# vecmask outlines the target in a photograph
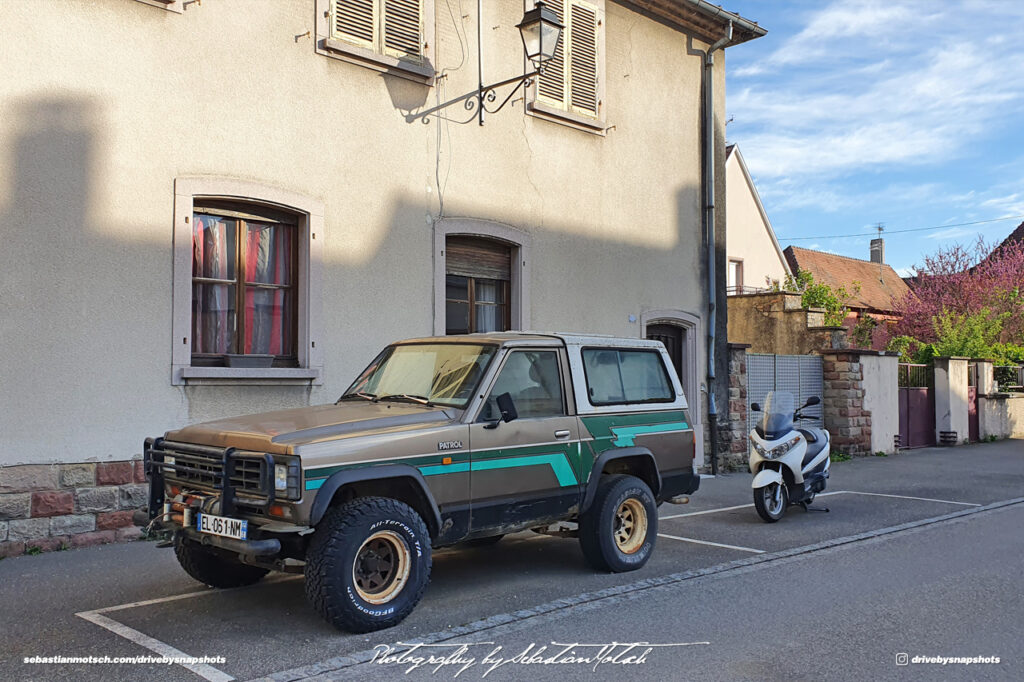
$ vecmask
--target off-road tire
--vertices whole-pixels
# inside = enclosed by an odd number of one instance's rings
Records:
[[[305,590],[308,601],[325,620],[340,629],[355,633],[371,632],[396,625],[410,613],[420,600],[429,582],[432,563],[430,535],[423,520],[408,504],[389,498],[365,497],[329,508],[317,527],[307,551],[305,570]],[[372,553],[371,543],[378,543],[394,555],[385,574],[389,575],[379,595],[371,595],[366,589],[367,583],[357,582],[357,571],[367,570],[357,559],[371,557],[375,567],[380,564],[378,554]],[[385,601],[374,603],[366,599],[378,596]]]
[[[584,556],[591,565],[599,571],[622,572],[636,570],[644,566],[652,554],[656,541],[658,524],[657,507],[652,491],[646,483],[637,477],[626,475],[610,475],[603,476],[592,504],[581,516],[579,522],[579,540]],[[624,516],[633,520],[636,535],[624,534]]]
[[[179,533],[174,539],[174,550],[179,563],[188,575],[200,582],[215,588],[231,588],[249,585],[256,583],[269,573],[268,569],[247,565],[219,554],[212,550],[197,543],[186,540]]]

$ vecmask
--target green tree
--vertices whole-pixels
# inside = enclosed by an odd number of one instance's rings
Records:
[[[823,282],[816,282],[811,272],[804,270],[798,270],[795,276],[787,275],[784,282],[780,284],[774,280],[772,286],[772,291],[790,291],[802,294],[801,304],[804,309],[813,308],[823,308],[825,312],[825,324],[829,326],[841,326],[847,315],[848,309],[847,304],[861,289],[859,282],[853,282],[849,292],[843,285],[834,288]]]

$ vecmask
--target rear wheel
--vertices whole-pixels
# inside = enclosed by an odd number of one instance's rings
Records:
[[[777,482],[753,490],[753,496],[755,508],[760,516],[765,522],[772,523],[782,518],[788,505],[788,492],[784,483]]]
[[[429,581],[431,569],[431,552],[430,537],[423,519],[407,504],[388,498],[371,497],[358,499],[329,509],[317,527],[307,552],[305,592],[309,601],[322,617],[337,628],[353,632],[369,632],[397,625],[411,612],[421,598]]]
[[[654,548],[658,525],[657,508],[653,494],[645,482],[633,476],[625,475],[605,476],[600,483],[596,496],[588,510],[581,515],[579,523],[579,540],[585,557],[594,568],[604,571],[621,572],[639,569],[647,562]]]
[[[247,565],[226,557],[202,545],[186,540],[179,533],[174,540],[174,550],[180,565],[190,576],[198,581],[215,588],[231,588],[254,584],[264,577],[269,571],[263,568]]]

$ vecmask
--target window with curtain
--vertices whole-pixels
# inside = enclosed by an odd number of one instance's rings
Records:
[[[475,237],[451,236],[446,241],[446,334],[504,331],[510,329],[510,309],[511,247],[503,242]]]
[[[297,313],[296,286],[298,223],[294,217],[257,207],[224,202],[196,203],[192,218],[192,365],[215,366],[225,364],[227,355],[271,355],[273,367],[296,367]]]

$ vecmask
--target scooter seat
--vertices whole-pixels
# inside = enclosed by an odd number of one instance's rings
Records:
[[[805,468],[814,458],[820,454],[827,444],[827,439],[824,433],[818,429],[798,429],[804,435],[808,442],[808,448],[803,458],[801,466]]]
[[[814,443],[822,439],[823,435],[820,430],[812,427],[813,428],[801,428],[796,430],[804,436],[808,443]]]

